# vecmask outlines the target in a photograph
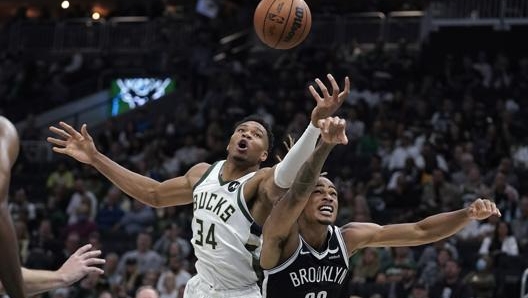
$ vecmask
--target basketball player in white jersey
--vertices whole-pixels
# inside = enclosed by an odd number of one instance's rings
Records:
[[[27,293],[30,296],[49,291],[55,289],[67,287],[73,284],[92,272],[99,274],[103,274],[104,272],[101,268],[96,267],[105,263],[105,260],[98,258],[101,254],[100,250],[91,251],[92,245],[88,244],[80,248],[67,259],[59,269],[55,271],[45,270],[39,270],[22,268],[23,283]],[[0,282],[0,295],[5,292],[4,286]]]
[[[344,123],[334,120],[321,120],[321,128],[330,132],[322,134],[322,142],[299,171],[292,186],[274,207],[263,228],[263,240],[260,263],[264,271],[264,280],[262,289],[264,298],[323,298],[338,297],[347,274],[349,257],[357,250],[367,247],[402,246],[411,246],[427,244],[451,236],[461,229],[473,219],[483,220],[492,215],[501,215],[494,203],[486,199],[478,199],[465,209],[433,215],[419,222],[381,226],[371,223],[351,222],[338,229],[334,224],[337,215],[338,201],[336,188],[330,180],[319,175],[323,163],[335,142],[331,137],[344,133]]]
[[[331,115],[337,110],[349,93],[349,81],[346,77],[344,92],[339,92],[339,87],[333,76],[327,75],[332,87],[332,95],[320,80],[315,80],[324,96],[322,98],[311,85],[309,89],[318,104],[311,113],[311,124],[281,162],[272,168],[259,169],[260,163],[267,159],[270,147],[271,131],[265,123],[255,118],[246,119],[237,125],[227,147],[227,159],[213,164],[201,163],[194,166],[182,176],[165,181],[161,183],[127,170],[98,152],[84,124],[80,133],[65,123],[60,123],[61,128],[53,127],[49,128],[62,139],[48,138],[48,141],[59,147],[52,148],[56,152],[69,155],[80,161],[93,166],[127,194],[134,198],[154,207],[163,207],[193,203],[194,213],[192,224],[193,235],[192,242],[197,258],[196,266],[197,275],[188,282],[184,296],[188,298],[201,297],[261,297],[260,290],[257,284],[258,278],[254,268],[259,266],[255,260],[259,253],[260,243],[259,239],[260,229],[271,209],[274,201],[292,183],[297,171],[313,150],[320,132],[316,126],[319,120]],[[238,196],[237,188],[244,182],[243,189]]]
[[[0,256],[0,280],[5,286],[6,291],[9,296],[13,298],[26,298],[25,294],[20,266],[17,239],[8,208],[8,194],[11,175],[11,169],[16,160],[19,150],[19,139],[16,129],[12,123],[4,117],[0,116],[0,242],[2,249]]]

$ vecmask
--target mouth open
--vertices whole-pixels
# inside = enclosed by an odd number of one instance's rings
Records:
[[[238,142],[237,147],[237,149],[240,151],[246,151],[248,148],[248,144],[247,140],[243,139],[242,139]]]
[[[334,208],[332,206],[328,205],[324,205],[319,208],[320,212],[324,215],[331,216],[333,214]]]

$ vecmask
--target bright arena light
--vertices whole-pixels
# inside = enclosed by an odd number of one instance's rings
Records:
[[[99,12],[93,12],[92,15],[92,19],[97,20],[101,19],[99,18],[101,17]]]
[[[65,0],[66,1],[62,1],[61,6],[64,10],[65,9],[69,8],[70,4],[69,1]]]

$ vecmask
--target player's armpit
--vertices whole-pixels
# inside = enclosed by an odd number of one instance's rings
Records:
[[[210,167],[210,165],[206,163],[200,163],[190,168],[185,175],[167,180],[159,184],[153,189],[153,193],[151,194],[153,202],[155,202],[155,207],[160,208],[171,206],[188,204],[192,202],[192,194],[193,188],[200,180]]]

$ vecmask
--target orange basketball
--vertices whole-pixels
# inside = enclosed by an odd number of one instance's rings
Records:
[[[254,26],[256,33],[260,40],[271,48],[280,49],[290,49],[300,44],[307,36],[310,31],[311,25],[311,15],[309,7],[304,0],[262,0],[258,5],[255,11],[254,18]]]

